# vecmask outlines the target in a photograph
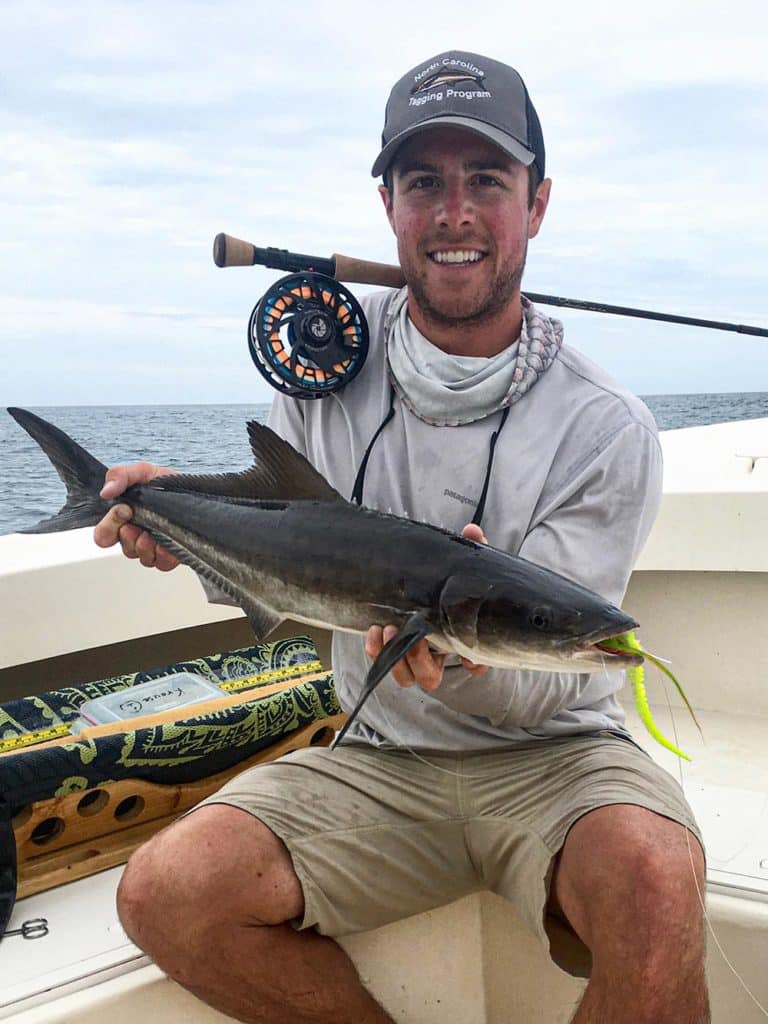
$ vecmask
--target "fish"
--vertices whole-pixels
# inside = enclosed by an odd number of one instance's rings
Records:
[[[254,463],[241,473],[166,475],[130,488],[113,500],[99,497],[108,468],[55,425],[28,411],[9,407],[8,412],[44,450],[67,488],[67,499],[60,512],[21,532],[44,533],[93,526],[116,504],[130,505],[135,523],[244,611],[259,643],[287,618],[321,628],[365,634],[372,624],[396,626],[398,631],[385,645],[369,669],[357,701],[333,744],[339,744],[376,686],[416,643],[425,638],[435,651],[502,668],[583,673],[642,664],[643,657],[623,644],[601,646],[637,627],[636,620],[603,597],[564,576],[520,557],[434,526],[350,503],[292,446],[263,424],[246,423]]]

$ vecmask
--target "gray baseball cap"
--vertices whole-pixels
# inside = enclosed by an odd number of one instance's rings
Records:
[[[372,168],[372,175],[376,177],[384,173],[401,145],[414,134],[432,126],[451,125],[465,128],[489,140],[509,155],[526,165],[535,164],[542,179],[545,172],[545,151],[540,123],[521,76],[510,66],[477,54],[461,51],[447,51],[419,64],[400,79],[392,89],[386,107],[381,150]]]

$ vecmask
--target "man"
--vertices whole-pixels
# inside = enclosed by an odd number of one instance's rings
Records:
[[[577,974],[592,957],[590,979],[576,1022],[703,1022],[709,1019],[703,969],[704,930],[697,886],[703,891],[704,863],[695,823],[677,785],[629,740],[615,694],[622,680],[611,675],[505,671],[436,657],[422,640],[373,694],[340,749],[309,749],[244,774],[137,852],[126,869],[118,900],[125,929],[169,974],[206,1001],[245,1022],[383,1022],[390,1019],[366,992],[333,936],[380,925],[487,887],[509,899],[559,963]],[[414,68],[395,85],[387,105],[383,147],[373,169],[396,241],[408,288],[365,297],[372,346],[364,372],[342,392],[310,404],[277,397],[269,421],[339,489],[374,507],[445,526],[543,564],[619,602],[659,504],[661,465],[655,426],[645,407],[582,356],[562,345],[562,325],[537,310],[519,294],[527,244],[540,230],[550,195],[540,123],[523,83],[515,70],[477,54],[449,51]],[[334,674],[342,706],[353,706],[369,661],[396,630],[382,621],[365,638],[343,634],[334,637]],[[174,560],[113,510],[96,530],[98,544],[121,542],[128,555],[167,570]],[[145,465],[110,470],[104,497],[159,471]]]

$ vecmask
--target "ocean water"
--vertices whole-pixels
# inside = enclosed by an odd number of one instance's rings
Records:
[[[251,463],[245,425],[249,418],[265,423],[269,405],[171,405],[167,406],[105,406],[34,408],[35,412],[62,428],[106,465],[144,460],[192,472],[205,472],[243,469]],[[62,507],[65,487],[38,446],[4,411],[0,411],[0,534],[9,533],[31,525]],[[662,430],[768,416],[768,392],[745,393],[643,396]]]

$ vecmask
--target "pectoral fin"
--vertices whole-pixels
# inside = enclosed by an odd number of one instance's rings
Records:
[[[441,623],[447,635],[453,637],[466,647],[472,649],[477,645],[477,621],[479,609],[492,588],[492,584],[480,577],[467,575],[454,575],[447,579],[442,589],[439,602]]]
[[[377,685],[394,666],[413,646],[429,632],[429,626],[424,616],[420,611],[411,615],[400,630],[383,648],[369,670],[359,698],[342,729],[336,736],[332,745],[332,750],[340,743],[364,704]]]
[[[264,640],[284,621],[283,617],[277,614],[265,606],[253,601],[245,601],[241,599],[239,602],[248,619],[253,631],[257,643]]]

